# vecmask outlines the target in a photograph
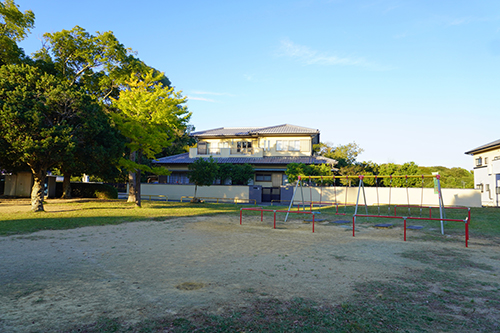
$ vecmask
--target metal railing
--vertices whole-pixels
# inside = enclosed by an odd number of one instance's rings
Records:
[[[219,148],[211,148],[207,149],[198,149],[197,152],[198,155],[220,155],[221,153],[221,149]]]
[[[196,198],[207,202],[224,203],[247,203],[256,205],[256,200],[254,199],[249,199],[231,198],[227,198],[207,197],[198,197]],[[194,198],[193,196],[181,196],[180,201],[181,202],[185,202],[182,200],[186,199],[190,200]]]
[[[168,201],[168,196],[164,195],[149,195],[141,194],[141,199],[145,197],[148,197],[149,198],[149,202],[150,201],[154,200],[151,198],[159,198],[157,199],[165,198],[165,201]]]
[[[231,148],[230,153],[232,155],[239,155],[237,154],[250,155],[254,153],[254,152],[253,148]]]

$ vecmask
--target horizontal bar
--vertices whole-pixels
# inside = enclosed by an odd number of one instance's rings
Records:
[[[279,210],[266,209],[250,208],[240,208],[240,210],[245,210],[258,211],[271,212],[288,213],[307,214],[320,214],[320,212],[301,211],[297,211]]]
[[[414,220],[420,220],[441,221],[448,221],[461,222],[465,222],[465,220],[463,219],[458,219],[438,218],[434,218],[414,217],[394,216],[376,215],[356,214],[352,216],[361,217],[371,217],[378,218],[376,217],[385,218],[401,219]]]
[[[441,175],[363,175],[341,176],[313,176],[299,175],[299,176],[301,180],[316,179],[358,179],[362,177],[363,178],[435,178]]]

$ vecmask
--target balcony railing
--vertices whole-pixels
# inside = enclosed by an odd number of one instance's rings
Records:
[[[246,155],[250,155],[254,153],[254,152],[253,148],[231,148],[230,153],[232,155],[242,154]]]
[[[200,155],[220,155],[221,153],[221,149],[219,148],[210,148],[208,149],[198,148],[197,154]]]
[[[212,156],[220,158],[226,158],[231,156],[242,157],[263,157],[263,150],[259,148],[209,148],[209,149],[202,147],[195,148],[190,148],[189,154],[191,158],[196,158],[197,156],[204,157]]]

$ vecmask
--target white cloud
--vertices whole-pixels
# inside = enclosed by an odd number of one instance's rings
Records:
[[[494,22],[499,20],[500,19],[499,15],[495,17],[472,17],[452,18],[446,18],[444,19],[447,25],[454,26],[455,26],[474,23],[481,22]]]
[[[243,75],[246,80],[250,81],[254,81],[254,75],[249,74],[245,74]]]
[[[374,70],[388,70],[392,68],[382,66],[371,62],[361,57],[343,57],[319,52],[308,47],[296,44],[288,40],[282,40],[279,50],[279,55],[296,59],[306,65],[325,65],[329,66],[333,65],[365,67]]]
[[[200,97],[188,97],[188,100],[196,100],[201,101],[212,102],[216,102],[216,101],[211,99]]]
[[[234,95],[227,93],[208,92],[206,91],[194,91],[191,93],[198,95],[207,95],[224,96],[234,96]]]

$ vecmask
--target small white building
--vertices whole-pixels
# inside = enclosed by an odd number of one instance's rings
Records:
[[[492,206],[499,207],[500,183],[500,139],[486,144],[465,152],[465,154],[472,155],[474,159],[474,180],[476,189],[481,190],[481,201],[483,206]]]

